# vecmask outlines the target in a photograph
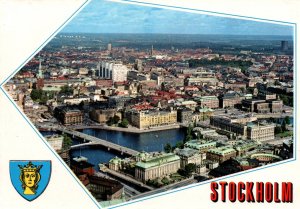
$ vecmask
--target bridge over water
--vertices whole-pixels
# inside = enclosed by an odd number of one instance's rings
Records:
[[[121,153],[121,154],[125,154],[133,156],[138,154],[139,152],[135,150],[116,144],[93,136],[74,130],[65,128],[57,127],[55,129],[62,132],[73,136],[74,137],[80,138],[84,140],[86,143],[77,145],[71,146],[71,148],[75,148],[83,146],[94,145],[100,145],[109,149],[117,151]]]

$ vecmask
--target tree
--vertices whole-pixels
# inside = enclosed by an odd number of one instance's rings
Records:
[[[275,80],[274,86],[275,85],[280,85],[281,84],[279,80]]]
[[[42,104],[46,104],[48,100],[53,98],[54,97],[54,93],[53,92],[45,91],[41,90],[43,89],[33,89],[31,92],[30,96],[32,99],[33,100]]]
[[[164,149],[166,153],[170,153],[172,151],[172,147],[170,143],[167,143],[164,147]]]
[[[185,138],[184,143],[185,143],[193,139],[192,135],[187,135]]]
[[[106,123],[108,126],[112,126],[114,124],[113,121],[112,117],[110,117]]]
[[[156,188],[158,188],[162,186],[163,185],[158,179],[158,178],[154,179],[151,180],[149,178],[146,182],[147,185],[154,186]]]
[[[61,87],[60,93],[69,94],[73,94],[73,88],[67,85]]]
[[[275,129],[275,134],[277,134],[282,133],[282,129],[281,126],[276,126]]]
[[[70,138],[67,134],[63,134],[63,148],[64,150],[69,149],[73,142],[71,138],[71,136]]]
[[[165,178],[162,178],[161,182],[165,185],[168,185],[170,182],[168,178],[167,177],[163,177]]]
[[[182,148],[184,147],[184,143],[181,141],[180,141],[176,143],[175,148],[183,149]]]
[[[193,174],[192,173],[196,171],[196,164],[192,163],[190,163],[184,166],[186,167],[184,169],[187,177],[189,177]]]
[[[114,115],[112,119],[114,124],[115,124],[119,123],[120,119],[121,118],[117,115]]]
[[[188,163],[190,164],[185,165],[184,169],[180,169],[178,170],[178,174],[182,175],[180,176],[190,177],[192,174],[193,173],[196,171],[196,164],[192,163]]]
[[[187,134],[190,135],[192,134],[193,128],[191,125],[190,123],[187,129]]]
[[[192,132],[193,128],[190,124],[188,128],[187,127],[186,138],[185,136],[184,143],[185,143],[193,139]]]
[[[127,119],[125,118],[123,119],[122,120],[120,124],[119,122],[119,126],[125,128],[127,128],[129,123]]]
[[[285,94],[281,94],[279,95],[281,100],[282,100],[284,105],[290,106],[293,107],[293,96],[283,95]]]
[[[107,122],[106,122],[108,126],[111,126],[115,124],[118,124],[120,120],[120,117],[116,115],[114,115],[114,116],[109,118]],[[118,125],[121,126],[121,124]]]
[[[281,95],[281,98],[284,104],[288,104],[289,102],[288,97],[285,95]]]
[[[284,119],[286,124],[288,125],[292,122],[290,122],[290,117],[288,116],[287,115]]]
[[[35,101],[40,99],[42,97],[42,93],[43,93],[41,89],[33,89],[31,92],[31,93],[30,97],[33,98],[31,99]]]
[[[286,125],[286,123],[284,119],[281,126],[282,130],[282,132],[285,132],[287,130]]]
[[[186,174],[185,169],[180,169],[182,168],[178,169],[177,173],[182,176],[186,176]]]

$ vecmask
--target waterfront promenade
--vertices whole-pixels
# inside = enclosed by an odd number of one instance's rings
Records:
[[[165,126],[154,127],[147,129],[139,129],[135,127],[129,126],[131,127],[126,128],[110,126],[98,124],[95,124],[91,125],[77,125],[69,126],[67,127],[75,130],[90,129],[99,129],[103,130],[116,131],[130,133],[145,133],[159,131],[174,129],[177,129],[181,127],[180,124],[164,125]]]

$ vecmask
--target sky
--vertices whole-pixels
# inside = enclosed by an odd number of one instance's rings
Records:
[[[253,21],[236,19],[234,18],[227,18],[210,15],[199,14],[183,12],[159,8],[128,4],[124,4],[115,2],[111,2],[103,0],[93,0],[85,7],[65,27],[61,32],[76,33],[145,33],[180,34],[212,34],[235,35],[274,35],[293,36],[293,28],[290,26]]]

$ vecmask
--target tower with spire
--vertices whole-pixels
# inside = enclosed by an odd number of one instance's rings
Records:
[[[153,44],[151,47],[150,55],[153,56]]]
[[[41,64],[43,60],[42,59],[39,55],[39,64],[38,73],[38,77],[39,79],[43,79],[44,77],[42,68],[42,64]]]
[[[39,66],[38,70],[37,81],[36,85],[37,89],[42,89],[44,86],[44,77],[42,67],[42,63],[41,65],[42,60],[40,56],[39,57]]]

